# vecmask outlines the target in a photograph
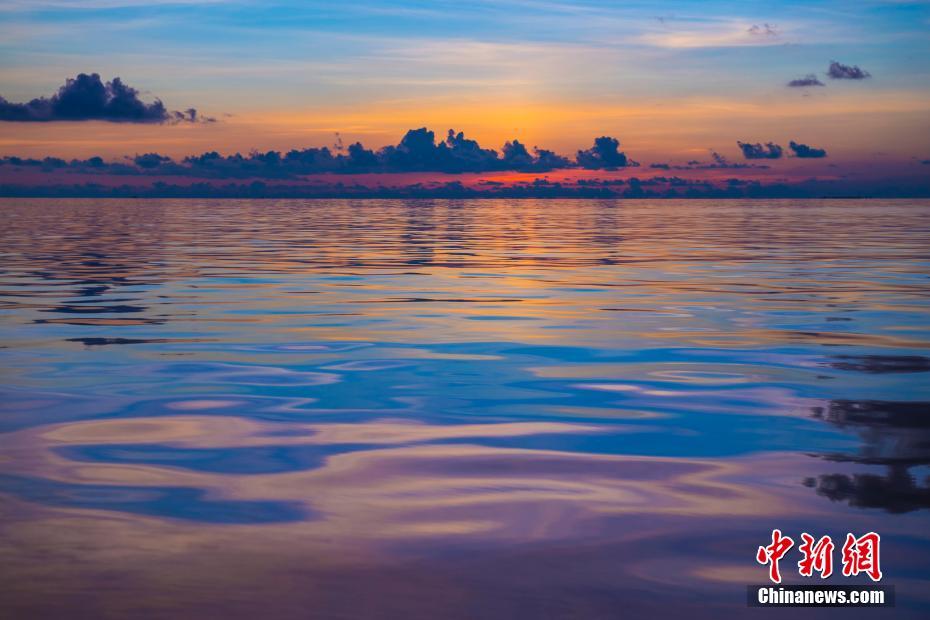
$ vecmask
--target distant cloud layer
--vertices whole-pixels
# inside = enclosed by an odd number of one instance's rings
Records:
[[[745,159],[778,159],[782,157],[783,151],[782,147],[774,143],[770,142],[764,144],[760,143],[751,143],[737,142]]]
[[[827,73],[828,77],[832,79],[863,80],[871,77],[870,73],[862,69],[856,65],[845,65],[836,61],[831,61]]]
[[[150,152],[107,163],[101,157],[67,161],[49,156],[41,160],[9,156],[0,158],[0,165],[24,166],[48,171],[65,168],[78,173],[129,175],[165,175],[207,178],[253,178],[282,179],[322,173],[350,174],[371,173],[435,172],[453,174],[472,172],[510,171],[539,172],[583,166],[595,169],[613,169],[637,164],[629,161],[624,153],[618,151],[619,140],[604,136],[595,140],[595,147],[578,153],[581,160],[574,162],[552,151],[535,147],[531,151],[517,139],[505,143],[500,153],[493,149],[483,148],[478,142],[450,129],[445,139],[437,142],[436,133],[424,127],[407,131],[398,144],[372,150],[357,141],[344,149],[340,141],[333,151],[327,147],[313,147],[286,151],[253,151],[245,155],[238,153],[224,156],[215,150],[187,157],[178,162],[168,156]]]
[[[141,123],[190,122],[210,122],[214,119],[199,117],[195,108],[183,112],[167,110],[162,102],[157,99],[151,103],[146,103],[139,99],[137,90],[127,85],[118,77],[109,82],[104,83],[98,74],[81,74],[69,80],[52,96],[34,99],[26,103],[12,103],[0,96],[0,121],[23,122],[79,121],[98,120],[112,122]]]
[[[813,147],[805,144],[794,142],[796,141],[789,141],[789,147],[794,153],[797,158],[823,158],[827,156],[827,153],[825,149]]]
[[[710,150],[711,162],[702,162],[698,160],[689,160],[686,165],[673,165],[666,163],[652,163],[649,168],[668,170],[702,170],[725,169],[766,169],[770,166],[762,164],[751,164],[731,162],[723,155],[714,150]]]
[[[340,139],[335,147],[312,147],[287,151],[254,151],[224,155],[214,150],[176,160],[155,152],[142,153],[107,162],[100,157],[66,160],[54,157],[35,159],[12,156],[0,157],[0,166],[11,166],[49,172],[66,169],[73,173],[93,175],[101,174],[127,176],[172,176],[205,179],[296,179],[305,175],[328,174],[344,175],[425,172],[452,174],[502,171],[543,172],[562,169],[615,170],[641,166],[620,149],[620,140],[610,136],[596,137],[591,148],[578,150],[573,160],[546,149],[535,147],[531,149],[516,139],[506,142],[499,151],[481,146],[478,142],[450,129],[442,141],[427,127],[408,130],[398,143],[373,150],[358,141],[345,147]],[[717,151],[711,150],[709,163],[693,160],[684,165],[654,162],[650,168],[668,170],[759,169],[769,168],[769,164],[731,162]],[[774,143],[738,143],[743,156],[751,160],[773,160],[783,157],[782,147]],[[797,158],[819,158],[827,156],[825,150],[791,141],[790,146]]]
[[[815,74],[808,74],[802,78],[792,80],[787,83],[788,87],[800,88],[807,87],[825,86],[825,84],[818,79]]]

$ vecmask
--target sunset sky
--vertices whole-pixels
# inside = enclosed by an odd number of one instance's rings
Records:
[[[711,149],[741,162],[737,141],[787,143],[792,140],[827,149],[829,157],[820,161],[779,160],[785,171],[803,162],[813,171],[840,164],[849,168],[927,173],[930,146],[930,3],[904,0],[741,2],[570,2],[553,1],[289,2],[270,0],[83,0],[3,0],[0,4],[0,94],[11,103],[51,96],[67,79],[83,72],[121,80],[140,91],[143,101],[161,99],[169,110],[196,109],[215,123],[0,122],[0,155],[77,157],[112,156],[154,151],[176,157],[215,149],[226,152],[334,145],[338,133],[346,144],[359,140],[372,149],[397,142],[408,128],[427,126],[441,133],[452,127],[496,150],[510,138],[570,155],[600,134],[618,137],[626,154],[643,164],[707,159]],[[826,74],[832,60],[868,73],[864,79],[833,79]],[[823,85],[787,86],[810,75]]]

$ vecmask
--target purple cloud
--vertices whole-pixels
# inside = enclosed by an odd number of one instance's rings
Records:
[[[871,77],[870,73],[862,69],[856,65],[845,65],[836,61],[831,61],[827,73],[828,77],[832,79],[863,80]]]
[[[595,139],[594,144],[590,149],[577,151],[576,159],[577,163],[584,168],[591,169],[609,169],[626,167],[630,163],[625,153],[619,151],[619,141],[615,138],[607,136],[602,136]]]
[[[793,141],[789,141],[789,147],[794,153],[797,158],[823,158],[827,156],[826,150],[821,148],[811,147],[811,146]]]
[[[67,79],[57,92],[49,97],[37,98],[25,103],[13,103],[0,96],[0,121],[19,122],[85,121],[94,120],[113,122],[142,123],[189,122],[211,122],[215,119],[200,117],[194,108],[181,112],[167,110],[161,101],[157,99],[151,103],[146,103],[139,99],[137,90],[127,85],[118,77],[105,84],[97,73],[87,74],[82,73],[71,79]]]
[[[821,86],[826,86],[813,74],[807,74],[806,76],[792,80],[787,83],[787,87],[799,88]]]
[[[745,143],[737,141],[737,143],[745,159],[778,159],[782,157],[783,151],[782,147],[774,143],[770,142],[764,144],[758,143]]]

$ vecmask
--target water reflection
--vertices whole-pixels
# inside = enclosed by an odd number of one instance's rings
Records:
[[[225,501],[209,500],[203,490],[181,487],[143,487],[114,485],[71,484],[40,478],[1,475],[0,480],[0,491],[28,501],[49,505],[88,509],[112,510],[136,514],[158,516],[176,519],[188,519],[209,523],[243,524],[300,521],[310,518],[312,514],[297,502],[263,501]]]
[[[898,588],[898,615],[919,617],[927,612],[928,404],[930,400],[926,253],[930,204],[903,202],[750,203],[595,201],[140,201],[3,201],[0,279],[4,368],[0,391],[0,605],[19,616],[62,616],[87,606],[89,616],[177,617],[194,608],[200,617],[342,617],[614,617],[619,609],[635,615],[737,616],[744,613],[744,585],[761,579],[752,552],[774,527],[800,532],[879,531],[889,559],[883,568]]]
[[[893,513],[899,513],[930,508],[930,475],[920,484],[910,472],[910,468],[930,465],[930,402],[860,401],[832,400],[827,408],[814,408],[814,417],[857,433],[863,442],[857,454],[829,454],[824,457],[832,461],[841,461],[884,466],[887,473],[883,475],[873,473],[839,474],[825,474],[806,480],[805,484],[816,489],[817,493],[834,501],[844,501],[853,506],[865,508],[881,508]]]
[[[837,369],[879,374],[888,373],[903,373],[930,372],[930,358],[919,355],[876,355],[835,355],[829,363],[830,366]]]

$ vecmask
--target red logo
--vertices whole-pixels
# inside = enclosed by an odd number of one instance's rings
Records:
[[[879,554],[880,536],[876,533],[870,532],[857,539],[852,533],[847,533],[847,538],[842,550],[843,566],[842,572],[844,576],[854,576],[862,572],[866,573],[873,581],[880,581],[882,577],[879,560]]]
[[[824,536],[814,544],[815,538],[807,533],[801,533],[802,542],[798,549],[804,556],[798,563],[800,575],[810,577],[815,570],[820,573],[821,578],[825,579],[833,573],[833,556],[834,544],[830,536]]]
[[[865,573],[875,582],[882,580],[880,565],[880,535],[874,532],[870,532],[858,538],[853,533],[848,533],[842,549],[842,574],[847,577]],[[812,577],[815,571],[824,580],[833,574],[833,554],[835,546],[830,536],[823,536],[819,540],[807,532],[801,534],[801,544],[797,547],[803,558],[797,563],[800,576]],[[784,536],[779,529],[773,529],[770,545],[758,547],[756,559],[759,564],[769,565],[769,579],[775,583],[782,583],[779,562],[794,545],[794,540],[789,536]]]
[[[779,561],[787,552],[794,545],[794,541],[789,537],[783,537],[780,530],[774,529],[772,533],[772,543],[768,546],[758,548],[756,559],[761,565],[770,564],[769,571],[769,579],[775,583],[781,583],[781,578],[779,570]]]

